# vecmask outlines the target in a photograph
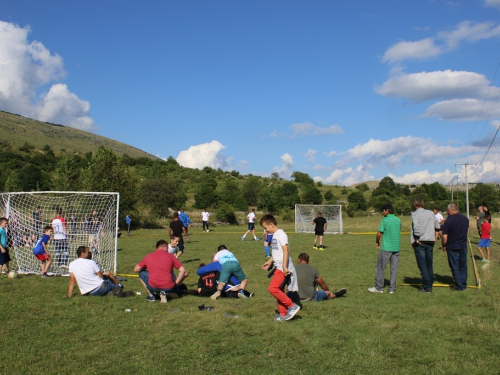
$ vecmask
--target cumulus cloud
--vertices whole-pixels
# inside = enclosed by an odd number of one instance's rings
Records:
[[[484,119],[492,117],[500,117],[500,108],[496,102],[490,101],[484,101],[476,99],[453,99],[439,102],[432,105],[426,110],[423,116],[426,117],[437,117],[442,120],[469,121],[474,121],[478,119]]]
[[[420,171],[407,174],[398,177],[390,173],[387,175],[390,177],[397,183],[406,184],[420,184],[424,182],[428,184],[436,182],[447,185],[454,179],[457,174],[453,173],[447,169],[443,172],[431,173],[427,170]]]
[[[381,86],[374,89],[379,94],[386,97],[403,97],[415,102],[422,102],[434,99],[469,98],[485,98],[488,94],[495,97],[500,91],[497,87],[489,87],[490,83],[484,75],[472,72],[444,70],[446,71],[423,72],[410,74],[401,73],[390,78]]]
[[[442,49],[434,44],[434,40],[430,38],[419,40],[420,41],[411,42],[405,41],[399,42],[388,48],[383,57],[382,61],[391,63],[398,62],[405,59],[424,59],[436,56],[442,53]]]
[[[485,22],[479,23],[468,21],[463,21],[457,25],[454,29],[440,32],[434,37],[423,39],[416,41],[403,41],[396,43],[388,48],[382,57],[382,61],[392,64],[400,62],[407,59],[427,59],[458,48],[460,42],[465,41],[473,43],[485,39],[495,38],[500,36],[500,26],[492,22]]]
[[[316,150],[310,149],[309,149],[304,156],[308,161],[313,162],[315,161],[315,156],[317,152]]]
[[[364,165],[359,165],[354,169],[351,167],[344,169],[335,169],[329,176],[325,178],[319,177],[314,177],[314,181],[320,181],[327,184],[344,185],[348,186],[354,184],[374,179],[374,176],[368,171]]]
[[[184,167],[202,169],[207,166],[214,168],[228,169],[230,165],[229,161],[220,151],[227,147],[215,140],[211,142],[189,147],[189,149],[180,152],[176,159],[179,164]]]
[[[20,27],[12,23],[0,21],[0,109],[43,121],[57,123],[89,131],[97,130],[93,120],[90,116],[89,118],[90,106],[89,102],[79,99],[77,95],[69,91],[66,85],[59,83],[54,83],[47,92],[42,92],[44,85],[60,80],[66,76],[63,66],[63,60],[59,55],[51,53],[41,42],[36,41],[28,42],[28,36],[31,31],[29,27]]]
[[[279,158],[282,160],[282,165],[278,167],[274,167],[273,170],[278,173],[282,178],[286,178],[290,177],[294,163],[293,157],[290,154],[286,153]]]

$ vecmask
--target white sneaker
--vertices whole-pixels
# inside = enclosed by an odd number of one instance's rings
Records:
[[[300,310],[300,306],[296,304],[295,304],[290,308],[288,308],[286,318],[285,316],[285,320],[289,320],[293,318],[297,313]]]
[[[368,288],[368,291],[372,293],[383,293],[383,290],[379,290],[375,287],[370,287],[372,288]]]

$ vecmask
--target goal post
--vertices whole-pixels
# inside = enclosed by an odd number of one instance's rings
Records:
[[[314,233],[315,226],[312,223],[317,216],[320,211],[323,217],[327,220],[327,229],[324,234],[339,234],[343,233],[342,209],[342,205],[313,205],[297,204],[295,207],[295,233]]]
[[[54,275],[68,275],[68,264],[77,258],[77,249],[81,246],[88,246],[92,253],[92,258],[99,266],[102,272],[109,271],[116,273],[117,267],[117,245],[119,202],[119,193],[109,192],[83,192],[45,191],[41,192],[13,192],[0,194],[0,216],[10,219],[7,228],[7,239],[11,257],[10,268],[16,270],[20,273],[41,273],[40,267],[41,263],[34,255],[33,250],[42,236],[45,227],[52,226],[53,234],[47,244],[47,250],[52,260],[48,273]]]

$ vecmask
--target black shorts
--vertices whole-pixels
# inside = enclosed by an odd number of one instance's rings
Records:
[[[0,265],[3,265],[9,262],[10,262],[11,259],[9,254],[9,250],[8,248],[4,248],[6,251],[6,253],[4,253],[0,252]]]
[[[315,230],[315,235],[319,236],[323,236],[324,234],[324,230]]]

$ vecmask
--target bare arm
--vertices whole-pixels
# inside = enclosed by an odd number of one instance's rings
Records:
[[[269,270],[269,266],[271,265],[273,261],[272,257],[270,257],[261,267],[261,269],[265,270]]]
[[[290,245],[286,244],[282,246],[283,250],[283,272],[286,277],[289,273],[290,273],[287,266],[288,265],[289,251],[289,246]]]
[[[377,249],[381,250],[380,249],[380,240],[382,236],[382,233],[381,232],[377,232],[376,239],[376,245]]]
[[[444,251],[446,252],[447,250],[446,251],[446,246],[448,238],[448,234],[443,234],[442,237],[442,241],[441,239],[443,250]]]
[[[317,280],[316,280],[319,285],[325,292],[329,292],[329,288],[325,282],[320,275]]]
[[[134,266],[134,272],[138,273],[142,271],[142,268],[138,265],[140,264],[138,264]]]
[[[68,297],[71,298],[73,293],[74,288],[76,280],[74,274],[72,273],[70,273],[70,276],[68,290]]]
[[[188,275],[188,273],[184,267],[185,266],[181,266],[178,270],[179,270],[179,273],[175,282],[177,284],[175,285],[180,285],[183,281]]]

